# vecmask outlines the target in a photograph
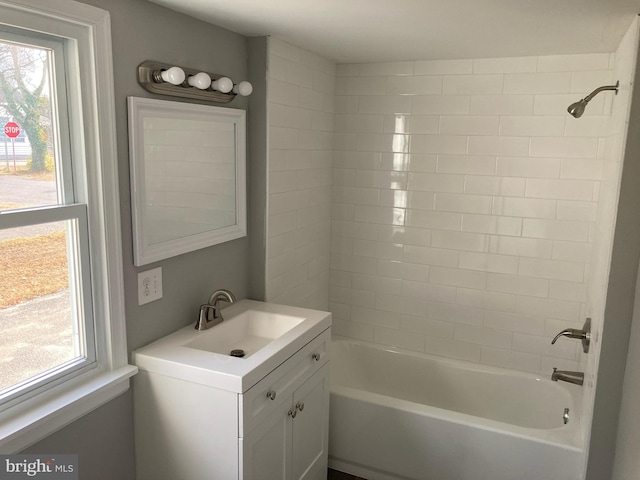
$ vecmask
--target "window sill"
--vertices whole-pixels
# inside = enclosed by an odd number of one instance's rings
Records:
[[[128,365],[115,370],[107,372],[90,372],[66,383],[53,388],[49,391],[8,409],[0,414],[0,453],[17,453],[76,420],[128,390],[130,377],[137,373],[137,367]]]

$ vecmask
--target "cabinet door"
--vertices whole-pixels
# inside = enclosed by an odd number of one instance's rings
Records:
[[[292,423],[292,479],[297,480],[315,480],[326,479],[327,472],[328,450],[329,392],[329,369],[327,363],[294,392],[293,401],[294,408],[297,408],[297,413]]]
[[[240,478],[244,480],[289,480],[291,476],[291,461],[290,457],[291,447],[291,419],[287,413],[290,407],[290,402],[284,402],[284,404],[275,409],[244,437],[239,439],[242,456],[241,464],[242,470]]]

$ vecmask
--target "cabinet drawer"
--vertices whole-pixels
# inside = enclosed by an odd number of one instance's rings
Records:
[[[329,360],[330,329],[327,329],[302,348],[246,392],[239,396],[239,437],[243,437],[267,415],[284,402],[291,403],[291,393]]]

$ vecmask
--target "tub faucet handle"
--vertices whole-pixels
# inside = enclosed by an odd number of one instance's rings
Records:
[[[579,339],[583,342],[582,343],[584,353],[588,353],[590,342],[591,319],[587,318],[584,324],[582,329],[567,328],[563,330],[556,335],[551,342],[551,344],[555,344],[558,339],[563,336],[568,338]]]
[[[564,336],[570,338],[574,338],[581,339],[585,337],[587,333],[583,331],[578,329],[571,328],[567,328],[558,333],[554,338],[551,343],[553,344],[562,336]]]

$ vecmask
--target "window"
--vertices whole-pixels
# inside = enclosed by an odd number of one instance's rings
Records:
[[[30,0],[14,0],[0,3],[0,121],[17,123],[21,131],[8,148],[6,136],[0,137],[0,181],[0,369],[0,448],[4,451],[18,451],[126,390],[136,367],[128,366],[124,333],[124,309],[113,113],[114,105],[108,13],[70,0],[50,0],[42,11]]]
[[[0,255],[3,265],[3,273],[0,279],[0,324],[3,340],[0,350],[0,409],[23,397],[80,370],[95,367],[95,351],[90,266],[86,192],[81,191],[82,182],[75,164],[82,161],[71,156],[70,137],[65,135],[67,120],[64,45],[61,40],[33,38],[0,32],[0,91],[5,97],[5,109],[23,126],[20,131],[29,137],[32,148],[29,156],[0,169]]]

